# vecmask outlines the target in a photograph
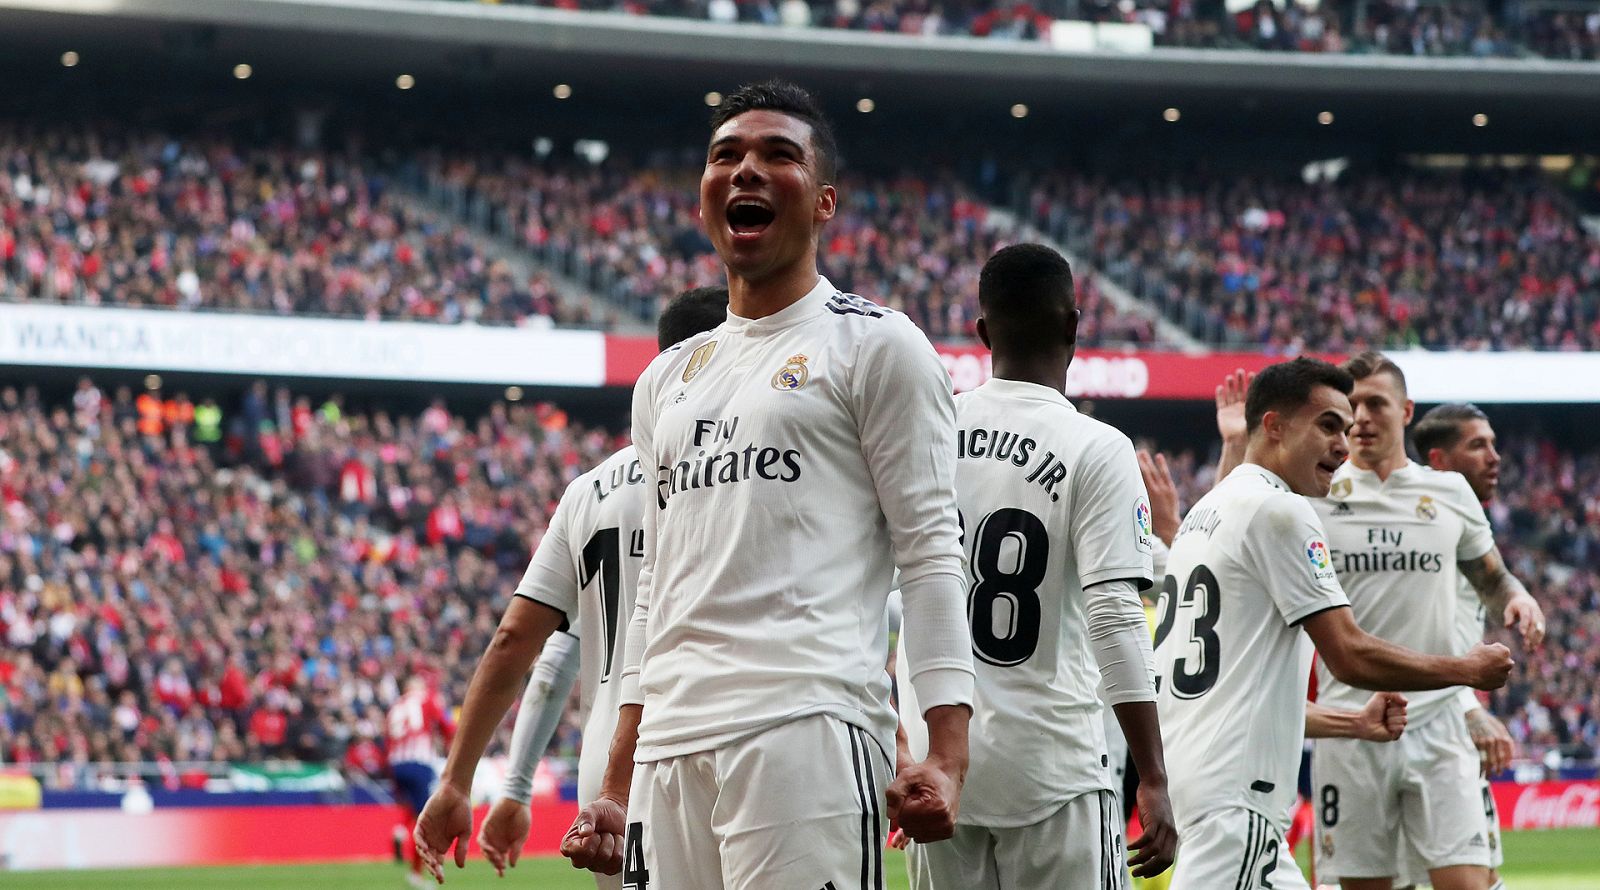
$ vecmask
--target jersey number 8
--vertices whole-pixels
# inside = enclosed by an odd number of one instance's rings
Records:
[[[973,579],[967,602],[975,656],[992,665],[1008,667],[1022,664],[1033,655],[1039,643],[1042,612],[1038,588],[1047,574],[1050,541],[1045,524],[1034,514],[1018,508],[999,508],[982,519],[975,530],[971,563]]]

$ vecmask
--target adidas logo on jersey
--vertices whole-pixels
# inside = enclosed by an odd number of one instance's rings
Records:
[[[1332,515],[1337,516],[1348,516],[1353,514],[1353,510],[1348,503],[1340,502],[1332,509]]]

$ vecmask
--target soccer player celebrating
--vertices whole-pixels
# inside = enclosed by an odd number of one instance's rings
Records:
[[[793,85],[775,82],[741,88],[718,105],[701,184],[701,223],[726,267],[731,305],[724,325],[656,358],[634,387],[633,436],[655,500],[646,517],[646,551],[623,671],[624,703],[601,794],[582,809],[562,849],[577,865],[622,873],[625,888],[811,890],[827,887],[881,887],[885,809],[916,842],[950,837],[964,774],[973,677],[954,487],[956,444],[950,379],[924,336],[905,316],[839,291],[817,273],[817,239],[836,208],[834,139],[811,95]],[[927,711],[929,757],[891,778],[896,719],[888,696],[886,601],[894,568],[900,568],[909,663],[901,668]]]
[[[1459,635],[1458,579],[1465,578],[1492,615],[1520,631],[1527,646],[1541,643],[1545,620],[1536,602],[1506,568],[1477,495],[1460,474],[1421,467],[1407,458],[1404,431],[1414,412],[1400,368],[1379,353],[1363,353],[1344,365],[1355,379],[1353,445],[1350,462],[1338,469],[1327,497],[1315,503],[1328,531],[1333,565],[1350,598],[1358,624],[1423,652],[1446,654],[1466,651]],[[1319,879],[1338,880],[1346,890],[1388,890],[1400,872],[1400,853],[1425,865],[1435,890],[1488,890],[1490,857],[1478,784],[1481,763],[1460,712],[1458,690],[1444,689],[1416,696],[1410,708],[1410,730],[1397,746],[1379,746],[1348,740],[1318,742],[1313,757]],[[1319,667],[1319,700],[1331,706],[1348,706],[1357,693],[1324,666]]]
[[[1377,695],[1346,711],[1306,702],[1310,654],[1303,627],[1334,677],[1364,689],[1425,689],[1467,685],[1493,689],[1503,684],[1512,664],[1505,646],[1480,644],[1463,657],[1421,654],[1367,634],[1357,625],[1338,581],[1320,521],[1306,498],[1323,496],[1348,452],[1351,376],[1325,362],[1303,358],[1265,368],[1249,385],[1244,410],[1248,440],[1243,462],[1188,512],[1172,544],[1157,633],[1158,704],[1182,849],[1174,877],[1173,890],[1306,887],[1283,842],[1304,736],[1372,736],[1366,729],[1400,702]]]
[[[1495,434],[1486,414],[1471,404],[1458,403],[1439,405],[1422,416],[1411,432],[1418,455],[1434,471],[1461,473],[1479,504],[1486,504],[1493,499],[1498,481],[1500,461]],[[1484,709],[1473,692],[1463,688],[1458,695],[1467,732],[1478,751],[1483,773],[1477,782],[1482,806],[1491,887],[1501,887],[1497,870],[1503,863],[1499,825],[1488,777],[1508,767],[1515,746],[1503,724]],[[1455,646],[1460,652],[1483,639],[1487,610],[1477,591],[1464,573],[1456,579]],[[1428,868],[1412,850],[1401,851],[1401,872],[1408,884],[1428,881]]]
[[[512,736],[512,763],[503,794],[479,832],[479,844],[498,872],[516,864],[530,828],[529,804],[533,772],[563,711],[574,680],[582,676],[580,706],[588,712],[579,769],[579,790],[597,791],[616,717],[622,644],[619,633],[631,616],[643,540],[642,520],[650,503],[650,491],[633,447],[629,445],[574,480],[565,490],[487,652],[475,671],[463,709],[459,738],[450,751],[443,784],[428,802],[415,831],[415,847],[437,881],[444,880],[440,861],[455,843],[457,866],[464,865],[471,827],[470,788],[477,763],[535,654],[540,655]],[[662,349],[717,326],[726,315],[727,291],[721,287],[687,290],[672,301],[657,320],[658,342]],[[608,876],[596,876],[602,890],[621,886]],[[575,643],[579,657],[578,671],[566,666]],[[569,615],[577,620],[578,634],[567,633]]]
[[[1124,887],[1128,873],[1122,850],[1121,808],[1113,791],[1097,689],[1102,681],[1140,773],[1138,799],[1144,835],[1130,844],[1135,875],[1154,875],[1171,866],[1177,839],[1167,795],[1147,624],[1138,591],[1151,585],[1151,514],[1131,441],[1116,429],[1077,412],[1065,395],[1066,372],[1074,353],[1078,318],[1070,267],[1058,253],[1040,244],[1005,247],[988,260],[980,274],[978,335],[993,352],[994,379],[956,399],[958,458],[956,484],[968,551],[969,606],[977,679],[970,743],[971,761],[955,835],[949,842],[912,846],[914,887],[935,890]],[[905,719],[913,753],[920,753],[920,725],[913,706]],[[915,698],[907,689],[902,706]]]

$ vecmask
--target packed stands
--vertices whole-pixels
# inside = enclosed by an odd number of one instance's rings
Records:
[[[546,275],[516,276],[508,264],[488,256],[461,225],[434,219],[396,200],[384,175],[360,162],[328,152],[256,147],[229,139],[177,138],[110,125],[84,130],[41,130],[0,123],[0,299],[66,303],[491,324],[605,325],[583,301],[564,299]]]
[[[1478,170],[1465,172],[1347,173],[1335,182],[1308,184],[1298,177],[1200,175],[1130,179],[1055,174],[1044,179],[1026,196],[1027,216],[1204,342],[1280,351],[1411,347],[1471,349],[1594,349],[1600,346],[1600,238],[1585,230],[1569,197],[1538,173]]]
[[[618,437],[579,425],[550,404],[494,404],[483,417],[464,418],[437,401],[419,412],[349,408],[257,384],[236,401],[102,389],[85,379],[71,398],[46,399],[33,389],[0,388],[0,709],[0,762],[50,766],[50,781],[68,787],[92,787],[103,762],[165,763],[286,757],[343,763],[348,770],[382,774],[382,713],[415,672],[431,677],[451,703],[461,702],[468,677],[565,483],[619,445]],[[1600,454],[1574,455],[1538,438],[1510,444],[1495,520],[1509,560],[1552,616],[1545,651],[1521,655],[1514,681],[1492,701],[1530,755],[1594,759],[1600,714]],[[1211,478],[1205,455],[1189,451],[1172,460],[1184,504],[1193,503]],[[578,732],[571,719],[558,736],[557,751],[571,755]]]
[[[618,446],[613,436],[569,422],[561,410],[542,404],[496,404],[487,415],[467,420],[437,402],[417,414],[342,410],[338,397],[321,403],[258,383],[236,405],[156,393],[104,392],[85,379],[69,402],[44,402],[35,390],[0,389],[0,640],[0,762],[51,765],[54,782],[92,787],[96,762],[258,761],[273,758],[345,761],[354,769],[380,771],[383,713],[412,675],[428,676],[455,705],[566,482]]]
[[[552,267],[571,275],[632,312],[651,318],[666,299],[685,288],[723,282],[723,269],[698,223],[698,171],[631,170],[621,166],[536,166],[499,156],[436,158],[427,168],[427,190],[459,215],[514,239]],[[1010,215],[997,213],[951,177],[906,175],[884,180],[848,175],[840,185],[840,210],[823,234],[822,269],[834,284],[905,312],[934,339],[971,339],[976,312],[977,277],[984,261],[1001,246],[1025,237]],[[1148,317],[1120,312],[1104,297],[1093,275],[1080,270],[1080,344],[1155,343],[1157,333]]]

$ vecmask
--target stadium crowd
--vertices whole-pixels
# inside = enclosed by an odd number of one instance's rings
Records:
[[[1600,41],[1600,10],[1562,5],[1517,7],[1509,3],[1498,17],[1481,0],[1448,0],[1422,3],[1402,0],[1329,0],[1308,4],[1262,0],[1235,13],[1205,0],[828,0],[496,0],[559,8],[700,19],[726,24],[739,22],[773,26],[831,28],[919,36],[964,36],[1013,40],[1050,40],[1053,22],[1064,21],[1144,25],[1156,45],[1197,48],[1250,48],[1272,51],[1430,56],[1517,57],[1536,55],[1557,59],[1594,60]]]
[[[412,675],[425,675],[455,704],[566,482],[618,446],[609,434],[580,427],[550,405],[497,404],[488,415],[469,421],[435,403],[419,415],[343,411],[337,398],[322,404],[259,384],[223,414],[213,402],[103,392],[85,379],[70,403],[47,403],[34,390],[0,389],[0,730],[0,761],[50,764],[67,785],[94,779],[93,762],[299,759],[349,762],[350,768],[380,773],[385,710]]]
[[[382,774],[384,712],[412,673],[428,676],[452,705],[461,702],[470,673],[566,482],[619,446],[618,437],[579,425],[550,404],[497,404],[482,418],[459,417],[437,401],[418,414],[346,409],[339,398],[314,401],[257,383],[236,405],[117,389],[107,394],[85,379],[70,400],[50,401],[31,388],[0,390],[0,763],[49,764],[54,782],[93,786],[100,762],[156,762],[178,783],[183,762],[285,758],[332,762],[375,777]],[[1600,729],[1600,453],[1571,454],[1532,436],[1509,444],[1500,500],[1491,512],[1509,561],[1552,616],[1544,651],[1522,655],[1512,683],[1491,701],[1530,757],[1595,758]],[[1182,504],[1193,504],[1212,480],[1206,454],[1186,450],[1172,456]],[[570,757],[578,741],[576,717],[570,714],[553,748]]]
[[[460,215],[516,240],[554,267],[565,270],[631,311],[653,318],[666,295],[724,280],[721,265],[698,223],[698,172],[674,174],[657,169],[631,170],[624,167],[536,166],[498,157],[436,158],[426,168],[427,189]],[[933,339],[970,339],[977,312],[976,283],[982,264],[996,249],[1023,236],[1012,216],[996,212],[951,177],[871,179],[847,175],[839,189],[840,209],[824,234],[822,270],[840,289],[869,295],[909,315]],[[1080,275],[1081,344],[1152,343],[1157,339],[1153,323],[1145,316],[1119,312],[1100,290],[1093,274]]]
[[[1204,342],[1281,351],[1381,348],[1590,350],[1600,348],[1600,239],[1586,231],[1569,199],[1540,175],[1492,172],[1349,174],[1332,183],[1307,184],[1298,178],[1196,176],[1126,180],[1055,174],[1040,181],[1025,197],[1027,216]]]
[[[156,307],[490,324],[606,324],[582,301],[564,300],[546,275],[536,273],[524,279],[485,252],[462,226],[431,217],[395,199],[384,176],[359,163],[331,153],[250,146],[224,139],[180,139],[113,126],[71,131],[0,125],[0,300]]]

